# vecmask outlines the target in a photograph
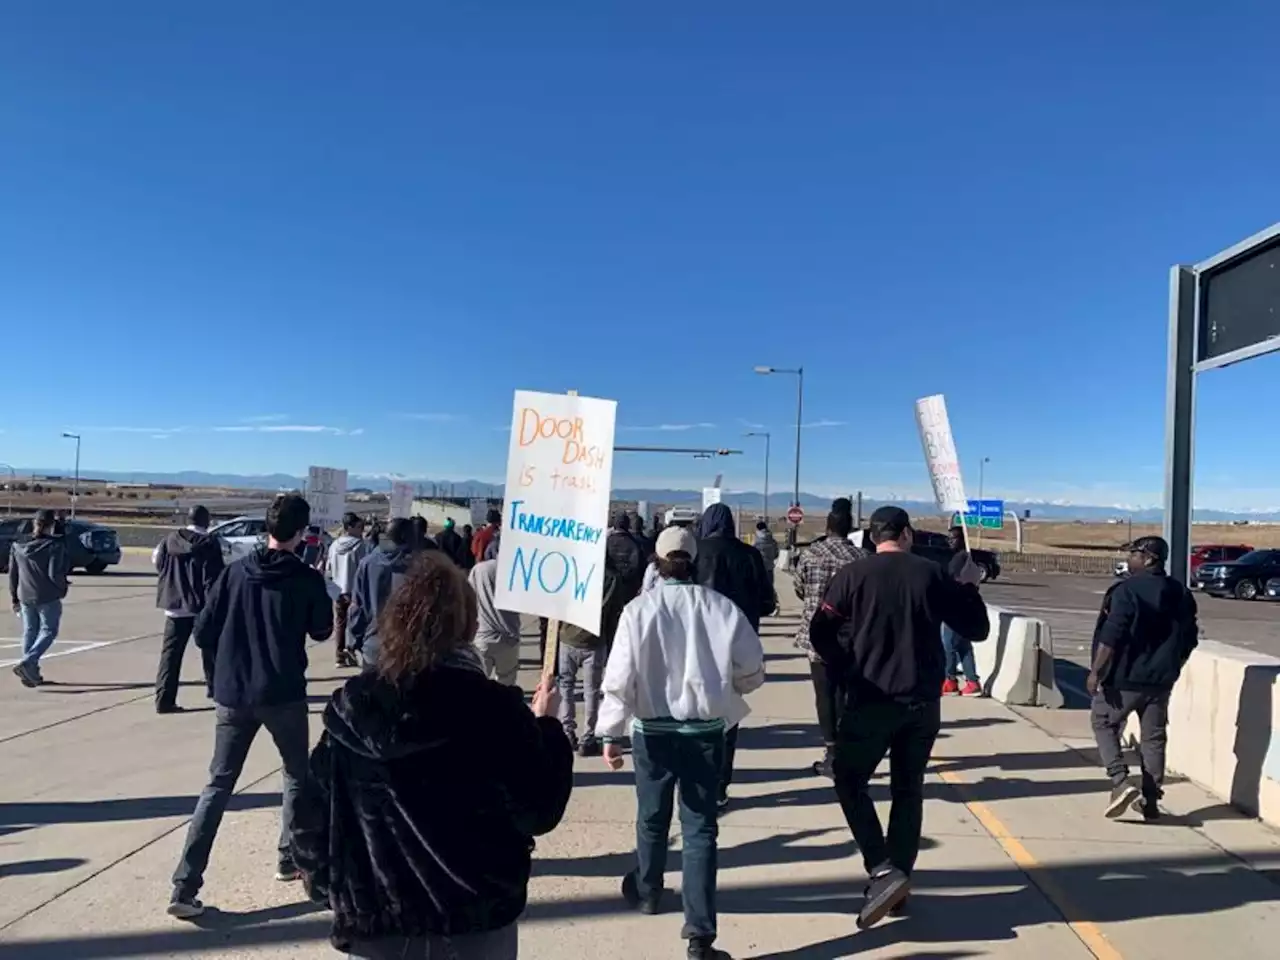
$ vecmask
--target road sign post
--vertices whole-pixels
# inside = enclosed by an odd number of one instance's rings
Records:
[[[794,526],[799,526],[803,521],[804,517],[804,513],[801,507],[797,505],[794,505],[788,509],[786,516],[787,521]]]

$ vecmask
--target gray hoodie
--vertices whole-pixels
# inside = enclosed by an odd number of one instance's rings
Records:
[[[355,576],[361,560],[373,552],[374,548],[371,543],[360,537],[344,534],[337,539],[329,551],[327,566],[327,576],[336,586],[340,593],[349,596],[354,594]]]
[[[65,598],[68,588],[67,578],[70,568],[70,557],[61,537],[38,536],[27,542],[12,544],[9,568],[9,582],[12,603],[41,605]]]
[[[519,613],[498,609],[495,604],[497,559],[480,561],[469,573],[468,580],[476,595],[478,614],[476,641],[483,646],[495,643],[505,645],[519,645],[521,629]]]

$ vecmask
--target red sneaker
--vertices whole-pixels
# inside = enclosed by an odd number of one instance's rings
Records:
[[[969,679],[959,691],[962,696],[982,696],[983,692],[981,685]]]
[[[952,678],[947,678],[944,682],[942,688],[942,695],[952,695],[957,694],[961,691],[959,685],[956,679]]]

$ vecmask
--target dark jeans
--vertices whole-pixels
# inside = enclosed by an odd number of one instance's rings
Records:
[[[720,769],[720,782],[718,796],[719,800],[726,800],[728,796],[728,789],[732,782],[739,730],[739,726],[735,726],[726,731],[725,737],[723,757]]]
[[[158,709],[175,706],[180,683],[182,663],[195,623],[195,617],[166,617],[156,683],[155,703]],[[201,650],[201,656],[207,692],[211,694],[213,650]]]
[[[717,800],[726,742],[725,735],[649,734],[637,732],[632,736],[638,807],[637,824],[638,891],[643,899],[663,891],[670,825],[677,784],[679,788],[683,878],[682,888],[686,938],[716,936]]]
[[[1094,697],[1091,707],[1091,720],[1100,757],[1114,787],[1122,785],[1128,779],[1129,771],[1121,745],[1121,738],[1128,716],[1134,713],[1138,714],[1140,729],[1139,757],[1141,773],[1141,788],[1144,799],[1157,800],[1163,796],[1162,786],[1165,777],[1169,691],[1153,692],[1125,691],[1103,688]]]
[[[349,594],[341,594],[334,602],[333,606],[334,612],[334,635],[337,658],[341,660],[346,650],[348,618],[351,601]]]
[[[359,941],[348,946],[350,960],[516,960],[518,944],[518,928],[514,923],[495,931],[446,937],[434,936],[407,937],[399,936],[382,938],[371,941]]]
[[[944,625],[941,632],[941,636],[946,662],[946,676],[951,679],[958,679],[962,672],[965,679],[976,683],[980,681],[977,672],[972,642]]]
[[[283,764],[283,806],[278,852],[281,863],[291,861],[291,834],[295,802],[307,774],[309,746],[307,705],[305,701],[275,706],[233,708],[217,705],[214,754],[210,766],[210,778],[199,799],[189,827],[178,867],[173,876],[175,892],[189,897],[198,893],[220,823],[259,728],[265,726],[275,743]]]
[[[923,814],[923,782],[925,770],[941,724],[940,702],[936,700],[907,703],[881,700],[860,702],[850,695],[841,718],[834,759],[834,777],[838,799],[869,874],[887,860],[910,876],[919,851]],[[868,793],[868,783],[887,751],[890,755],[890,791],[892,801],[887,840],[873,802]]]
[[[845,692],[843,679],[822,661],[810,660],[811,679],[814,688],[817,717],[824,744],[831,746],[836,743],[840,717],[843,711]]]

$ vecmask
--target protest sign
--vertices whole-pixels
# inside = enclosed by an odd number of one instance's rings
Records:
[[[506,498],[498,560],[496,604],[499,608],[573,623],[598,635],[600,628],[606,529],[608,525],[616,407],[616,401],[570,395],[516,391],[507,469]]]
[[[711,487],[703,488],[702,493],[702,510],[705,512],[710,506],[721,502],[721,487]]]
[[[413,484],[406,482],[392,482],[389,512],[390,519],[405,518],[410,517],[412,510],[415,490]]]
[[[968,507],[957,453],[943,395],[939,394],[917,400],[915,407],[915,415],[938,510],[945,513],[964,512]]]
[[[470,522],[474,529],[478,530],[486,524],[489,506],[489,502],[487,498],[472,498],[469,503],[470,518]]]
[[[308,474],[306,498],[310,506],[312,524],[326,530],[340,522],[345,511],[347,484],[347,471],[344,469],[310,466]]]

